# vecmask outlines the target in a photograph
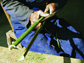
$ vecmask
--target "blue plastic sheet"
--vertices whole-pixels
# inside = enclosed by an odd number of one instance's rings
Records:
[[[44,25],[43,29],[38,35],[30,49],[30,51],[41,53],[48,54],[56,55],[61,56],[70,57],[80,59],[84,59],[84,42],[82,37],[79,32],[74,29],[74,27],[73,27],[67,23],[67,22],[62,19],[59,19],[54,17],[54,18],[51,19],[47,22],[45,24],[47,23],[47,25]],[[15,21],[11,21],[12,25],[13,25],[15,34],[18,39],[27,29],[26,27],[25,27],[16,20]],[[22,45],[26,48],[29,43],[34,35],[36,31],[35,29],[29,33],[21,42]],[[59,40],[59,42],[61,47],[59,48],[57,44],[57,39],[54,37],[50,34],[51,33],[54,35],[55,37],[57,33],[57,37]],[[46,28],[47,30],[47,31],[45,30]],[[49,32],[51,32],[49,34],[48,32]],[[36,9],[35,7],[34,9]]]

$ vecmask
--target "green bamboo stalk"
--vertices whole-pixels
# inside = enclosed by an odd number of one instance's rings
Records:
[[[52,17],[57,14],[56,13],[55,11],[54,13],[45,18],[43,17],[42,17],[31,26],[18,38],[13,44],[9,46],[9,50],[11,50],[21,42],[32,30],[41,22],[43,22]],[[44,18],[44,19],[43,20],[43,18]]]
[[[40,23],[38,22],[44,18],[42,17],[30,27],[29,28],[29,29],[20,36],[12,45],[16,45],[15,46],[26,36],[33,30],[36,26],[37,25]]]
[[[59,40],[57,36],[57,32],[56,34],[57,44],[60,49],[60,45]]]
[[[24,58],[32,45],[38,34],[42,29],[45,22],[42,23],[42,24],[37,30],[34,36],[26,48],[23,52],[21,58],[20,57],[19,61],[24,60]]]
[[[37,25],[39,24],[39,20],[40,21],[45,17],[41,17],[40,19],[31,26],[28,28],[30,29],[28,29],[16,40],[13,44],[9,46],[9,50],[13,50],[11,49],[15,48],[15,46],[16,46],[28,35],[36,26]]]

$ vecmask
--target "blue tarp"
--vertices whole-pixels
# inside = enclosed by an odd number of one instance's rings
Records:
[[[36,39],[30,49],[30,51],[42,53],[47,54],[57,55],[60,56],[71,57],[79,59],[84,59],[84,43],[83,38],[78,31],[75,30],[74,27],[73,27],[66,22],[65,20],[56,18],[56,20],[55,17],[51,19],[44,24],[48,23],[46,24],[48,25],[44,25],[43,29],[38,35]],[[15,34],[18,39],[27,29],[26,27],[25,27],[16,20],[15,21],[11,21],[12,25],[13,25]],[[35,29],[29,33],[21,42],[22,45],[26,48],[29,43],[34,35],[36,31]],[[59,48],[57,44],[57,39],[54,37],[50,34],[48,32],[52,33],[55,37],[57,33],[57,37],[59,40],[59,42],[61,47]],[[34,9],[36,9],[35,7]],[[46,30],[47,28],[47,32]]]

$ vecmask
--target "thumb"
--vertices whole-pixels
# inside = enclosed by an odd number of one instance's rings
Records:
[[[44,11],[44,12],[48,12],[49,10],[47,7]]]
[[[49,11],[49,7],[47,5],[44,11],[44,12],[48,12]]]

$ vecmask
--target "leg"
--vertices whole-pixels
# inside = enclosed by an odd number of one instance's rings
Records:
[[[15,38],[16,40],[16,38],[13,32],[11,31],[13,30],[9,30],[6,34],[7,42],[8,48],[12,43],[12,38]]]
[[[11,30],[9,30],[6,34],[7,42],[8,48],[12,43],[13,38],[14,39],[17,40],[17,39],[13,31]],[[17,47],[18,48],[22,48],[21,42]]]

